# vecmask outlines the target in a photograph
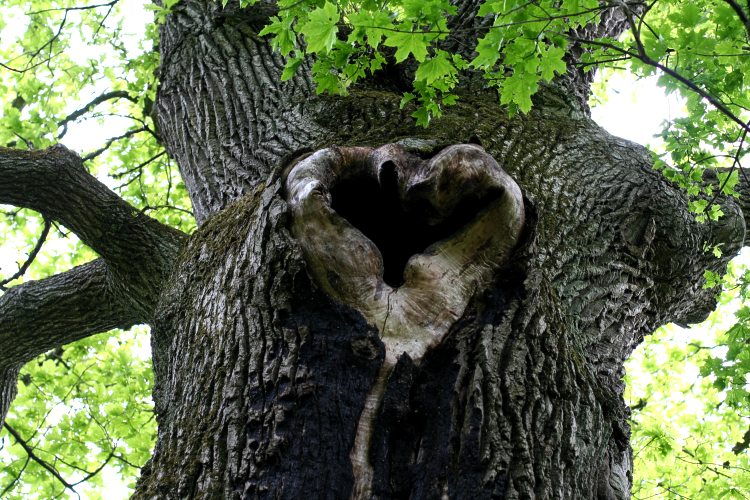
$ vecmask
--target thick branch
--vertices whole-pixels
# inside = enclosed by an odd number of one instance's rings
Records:
[[[88,336],[92,334],[116,328],[127,328],[146,319],[138,312],[139,308],[129,297],[129,293],[120,285],[103,260],[99,259],[66,272],[40,281],[32,281],[13,288],[0,298],[0,346],[0,426],[16,391],[16,379],[19,369],[24,363],[53,348]]]
[[[0,202],[36,210],[68,227],[104,258],[41,281],[31,282],[13,288],[0,298],[0,382],[0,424],[14,396],[17,371],[24,363],[53,348],[103,331],[150,322],[161,289],[169,274],[184,237],[183,233],[170,228],[136,210],[83,169],[81,157],[61,146],[56,146],[43,151],[25,151],[0,148]]]
[[[107,262],[111,272],[117,275],[120,284],[127,287],[139,306],[139,315],[147,317],[155,302],[160,285],[169,271],[184,235],[141,213],[118,196],[86,171],[79,156],[62,146],[55,146],[42,151],[28,151],[0,148],[0,202],[36,210],[68,227]]]
[[[92,334],[116,328],[127,328],[146,319],[136,313],[103,260],[99,259],[68,271],[40,281],[32,281],[12,288],[0,298],[0,315],[3,319],[0,329],[0,366],[20,365],[53,348],[88,336]]]

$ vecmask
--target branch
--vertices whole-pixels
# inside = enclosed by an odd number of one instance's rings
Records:
[[[7,289],[5,285],[22,276],[23,276],[35,259],[42,247],[49,233],[51,226],[51,222],[45,218],[44,221],[44,226],[35,246],[29,254],[27,259],[11,277],[3,279],[0,283],[0,290],[6,291]]]
[[[185,237],[184,233],[168,227],[140,212],[119,197],[86,171],[79,156],[62,146],[56,146],[42,151],[28,151],[0,148],[0,202],[36,210],[49,219],[61,222],[103,258],[41,281],[28,282],[13,288],[0,297],[0,374],[0,423],[3,419],[15,392],[16,377],[22,364],[49,350],[99,332],[150,322],[161,290],[169,275]]]
[[[28,457],[37,463],[55,477],[65,488],[75,492],[74,487],[64,479],[54,467],[37,455],[34,450],[20,435],[15,429],[6,423],[5,422],[4,426],[17,442],[24,450],[27,453]]]
[[[30,53],[28,62],[25,68],[21,69],[11,67],[9,64],[0,63],[0,66],[10,71],[18,73],[24,73],[50,61],[55,56],[63,52],[61,51],[55,54],[52,54],[54,43],[58,40],[67,21],[68,10],[66,10],[55,34],[44,44],[34,51]],[[47,47],[49,47],[49,55],[42,61],[36,64],[32,64],[35,58]],[[28,52],[23,55],[29,54]]]
[[[182,232],[168,227],[140,212],[119,197],[86,171],[79,156],[62,146],[56,146],[42,151],[28,151],[0,148],[0,202],[39,211],[48,220],[57,220],[76,234],[103,258],[43,280],[30,282],[12,288],[0,298],[0,377],[0,421],[1,423],[15,394],[16,377],[22,364],[49,350],[99,332],[150,322],[162,287],[171,271],[185,236]]]
[[[10,491],[11,491],[25,471],[31,459],[27,454],[24,464],[21,469],[18,473],[12,480],[0,493],[0,498],[5,498],[5,495]]]
[[[12,288],[0,297],[0,316],[4,320],[0,324],[0,385],[0,425],[3,421],[11,401],[15,397],[18,372],[23,364],[45,352],[67,343],[81,339],[93,334],[118,328],[125,329],[142,322],[146,321],[130,291],[121,285],[119,280],[101,258],[68,271],[40,281],[32,281]]]
[[[122,134],[122,135],[110,138],[105,144],[104,146],[84,156],[82,159],[83,162],[92,160],[100,155],[106,151],[114,142],[131,137],[139,133],[149,131],[149,130],[146,126],[135,129],[132,129]]]
[[[685,76],[651,58],[643,50],[639,40],[636,40],[638,48],[638,52],[634,52],[617,46],[611,43],[593,40],[588,40],[572,37],[573,41],[583,44],[591,45],[606,48],[627,56],[637,59],[646,64],[662,71],[705,99],[728,118],[736,123],[743,130],[750,130],[750,127],[725,105],[715,97]]]
[[[0,315],[3,319],[0,329],[0,366],[18,366],[58,346],[101,332],[117,328],[125,329],[145,320],[131,304],[127,295],[117,283],[117,278],[101,258],[68,271],[43,280],[28,282],[12,288],[0,298]]]
[[[744,26],[747,33],[748,37],[750,37],[750,19],[747,14],[739,4],[734,0],[724,0],[735,12]]]
[[[10,405],[16,394],[17,388],[17,380],[20,367],[16,366],[8,366],[4,367],[0,364],[0,425],[4,423],[4,420]],[[3,494],[6,493],[4,489]]]
[[[86,171],[79,156],[60,145],[41,151],[28,151],[0,148],[0,202],[35,210],[61,223],[76,234],[87,245],[97,252],[131,289],[139,295],[144,308],[149,310],[154,305],[160,284],[166,277],[184,238],[184,234],[166,226],[140,212],[122,199]],[[132,270],[137,261],[139,270]]]
[[[732,448],[732,452],[736,455],[742,453],[750,447],[750,428],[744,435],[742,441],[737,442]]]
[[[112,91],[101,94],[80,108],[70,114],[57,125],[63,129],[58,136],[58,139],[62,138],[67,132],[67,124],[76,120],[88,112],[93,108],[98,105],[109,100],[124,98],[134,103],[138,101],[130,95],[127,91]]]
[[[47,9],[26,13],[30,16],[48,12],[61,11],[75,11],[95,9],[105,7],[112,7],[120,1],[118,0],[113,0],[106,3],[96,4],[81,6],[68,7],[54,8],[49,8]]]

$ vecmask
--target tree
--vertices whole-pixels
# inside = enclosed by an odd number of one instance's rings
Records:
[[[153,106],[129,93],[98,97],[83,109],[126,95],[150,110],[155,128],[132,129],[155,135],[179,167],[199,229],[188,236],[136,209],[89,175],[81,157],[63,147],[0,150],[0,202],[33,209],[73,230],[100,258],[59,275],[13,287],[0,298],[3,317],[0,412],[7,413],[22,364],[47,351],[98,332],[143,323],[151,324],[158,442],[136,488],[135,497],[282,497],[626,498],[629,494],[632,470],[627,407],[623,400],[623,362],[643,337],[665,322],[691,323],[714,308],[714,292],[701,286],[704,272],[720,273],[745,239],[743,207],[723,193],[743,188],[734,165],[703,186],[689,172],[666,170],[682,187],[652,169],[653,157],[645,148],[608,135],[586,116],[592,63],[614,53],[660,69],[716,107],[720,116],[742,128],[734,163],[739,164],[747,126],[736,110],[652,55],[655,46],[669,57],[671,48],[642,34],[645,4],[555,5],[565,16],[524,10],[551,7],[544,2],[525,4],[517,38],[492,42],[499,57],[487,60],[488,48],[503,24],[493,12],[512,13],[497,2],[464,2],[396,5],[410,26],[366,25],[348,5],[257,2],[250,7],[199,0],[183,0],[161,13],[159,86]],[[360,10],[379,23],[374,3],[362,2]],[[635,49],[615,39],[630,26]],[[737,20],[746,21],[746,10],[727,1]],[[502,85],[500,101],[512,111],[501,108],[492,81]],[[288,33],[295,25],[307,44]],[[721,247],[720,258],[704,250]]]

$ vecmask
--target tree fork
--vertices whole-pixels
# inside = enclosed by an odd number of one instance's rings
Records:
[[[162,287],[186,236],[137,211],[86,171],[79,156],[61,145],[40,151],[28,151],[0,148],[0,202],[34,210],[65,225],[101,256],[101,258],[52,277],[15,286],[0,297],[0,314],[4,318],[0,330],[0,341],[5,347],[0,355],[0,424],[15,393],[15,377],[23,364],[46,351],[88,336],[115,328],[128,328],[138,323],[150,323]]]

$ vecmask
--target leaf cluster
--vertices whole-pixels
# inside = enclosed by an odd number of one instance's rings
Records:
[[[481,4],[478,15],[487,20],[485,32],[454,30],[450,21],[458,14],[456,6],[448,0],[410,0],[349,2],[283,0],[278,2],[279,12],[259,34],[270,37],[272,45],[288,59],[282,79],[290,79],[307,58],[313,57],[312,74],[318,91],[344,95],[351,86],[390,65],[407,63],[414,66],[412,90],[404,93],[402,106],[412,101],[418,103],[413,115],[419,124],[427,126],[432,118],[441,116],[444,107],[454,104],[458,98],[456,91],[462,72],[473,71],[483,75],[487,85],[498,90],[500,102],[512,112],[528,112],[531,107],[531,96],[538,90],[540,81],[549,81],[566,70],[565,55],[568,42],[565,33],[597,19],[603,9],[596,0],[533,1],[514,0],[490,1]],[[477,40],[472,57],[445,50],[448,37],[463,37]]]
[[[133,487],[140,468],[149,459],[156,435],[156,427],[151,396],[153,374],[150,366],[147,330],[141,328],[114,336],[110,333],[102,334],[53,351],[24,367],[20,377],[19,392],[8,415],[6,426],[0,440],[0,460],[3,464],[0,474],[0,496],[7,499],[40,498],[56,498],[65,493],[75,494],[103,486],[105,466],[128,482],[123,491]]]
[[[631,422],[634,463],[633,497],[679,499],[747,498],[750,494],[750,387],[747,378],[747,319],[746,292],[735,286],[729,286],[720,296],[720,306],[703,324],[684,329],[669,324],[646,339],[626,364],[627,400],[633,410]],[[746,254],[730,266],[729,278],[736,282],[748,271]],[[735,311],[740,322],[733,323]]]

